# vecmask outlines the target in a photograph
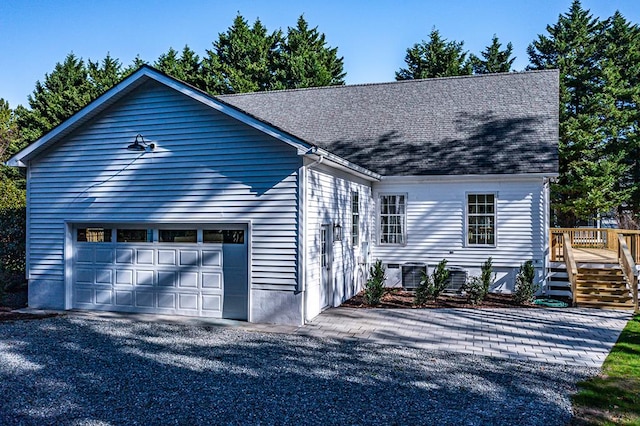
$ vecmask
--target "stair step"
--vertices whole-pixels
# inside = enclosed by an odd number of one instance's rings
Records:
[[[546,292],[547,297],[548,296],[557,297],[562,297],[571,298],[571,292],[570,288],[563,289],[553,288],[549,288]]]
[[[612,302],[599,302],[593,301],[585,302],[587,301],[582,301],[576,303],[578,307],[598,308],[605,309],[621,309],[623,310],[634,309],[633,303],[624,303],[624,304]]]
[[[578,269],[578,275],[601,276],[606,276],[623,277],[624,275],[622,271],[623,270],[600,270],[582,269]]]

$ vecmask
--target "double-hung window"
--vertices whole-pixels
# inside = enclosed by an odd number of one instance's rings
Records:
[[[379,206],[380,210],[379,217],[379,240],[380,244],[404,245],[406,242],[406,195],[402,194],[381,194],[379,197]]]
[[[467,194],[467,241],[469,245],[474,245],[495,246],[496,242],[496,198],[495,194]]]
[[[359,243],[359,196],[358,192],[352,192],[351,197],[351,211],[352,215],[351,232],[352,246],[357,247]]]

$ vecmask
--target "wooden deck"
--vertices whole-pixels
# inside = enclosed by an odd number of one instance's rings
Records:
[[[573,248],[574,257],[576,262],[593,263],[609,263],[618,264],[619,262],[617,252],[612,250],[593,248]]]

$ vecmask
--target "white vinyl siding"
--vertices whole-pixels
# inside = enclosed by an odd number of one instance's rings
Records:
[[[308,169],[307,174],[307,236],[306,240],[308,256],[306,262],[307,289],[306,312],[307,319],[311,319],[320,312],[320,294],[322,254],[321,249],[321,225],[340,224],[344,232],[351,220],[351,195],[356,191],[359,195],[361,208],[360,212],[362,226],[360,230],[360,244],[368,243],[372,234],[371,225],[374,208],[370,183],[343,172],[321,165]],[[333,262],[332,269],[334,288],[332,306],[336,306],[359,291],[365,279],[366,268],[358,264],[358,256],[367,256],[357,247],[353,247],[345,234],[342,241],[333,242]]]
[[[251,223],[250,281],[252,289],[295,291],[297,282],[298,239],[298,172],[302,162],[294,148],[156,82],[146,82],[121,101],[117,102],[88,124],[71,134],[30,164],[29,201],[29,279],[55,286],[51,293],[59,292],[65,280],[64,261],[66,223],[194,223]],[[126,149],[138,133],[156,146],[153,152],[131,152]]]
[[[372,252],[372,258],[380,258],[386,263],[423,262],[432,265],[445,258],[453,265],[476,268],[491,255],[495,267],[516,267],[530,259],[543,260],[545,255],[546,229],[545,224],[543,179],[515,176],[483,181],[480,177],[456,182],[454,176],[449,182],[444,178],[420,182],[406,181],[382,182],[374,184],[374,194],[407,193],[407,208],[406,212],[407,234],[406,245],[401,247],[376,244]],[[487,194],[496,194],[496,234],[500,240],[497,246],[474,246],[467,244],[466,220],[467,198],[468,193]]]

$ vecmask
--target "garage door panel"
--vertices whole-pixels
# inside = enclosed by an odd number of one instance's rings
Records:
[[[76,282],[81,283],[89,284],[93,284],[95,281],[95,273],[94,269],[80,268],[76,268]]]
[[[113,249],[96,249],[95,252],[95,263],[106,264],[113,264],[114,260],[114,253]]]
[[[83,249],[78,249],[76,255],[76,260],[75,258],[76,263],[81,264],[85,263],[92,264],[94,263],[94,249],[92,248],[87,248]]]
[[[136,252],[136,263],[139,265],[153,265],[154,263],[154,250],[150,249],[137,249]]]
[[[222,299],[221,295],[210,296],[204,295],[202,298],[202,311],[221,311],[222,307]]]
[[[176,250],[158,250],[158,263],[159,265],[163,265],[176,266]]]
[[[116,305],[121,306],[133,306],[133,292],[131,291],[116,291]]]
[[[184,272],[180,271],[179,274],[179,279],[178,286],[182,288],[198,288],[198,272]]]
[[[95,303],[101,305],[109,305],[113,304],[112,302],[113,292],[112,290],[100,289],[96,289],[95,294],[95,299],[96,297]]]
[[[170,309],[177,309],[176,302],[176,295],[173,293],[159,293],[158,296],[158,306],[159,308]]]
[[[74,242],[73,277],[73,307],[98,310],[194,316],[223,317],[223,311],[238,312],[237,318],[246,320],[247,294],[247,255],[245,242],[235,243],[228,254],[224,243],[141,242],[82,242]],[[223,256],[236,257],[236,252],[244,249],[245,253],[225,264]],[[225,278],[229,271],[235,271],[237,266],[242,279],[236,279],[234,273]],[[232,297],[227,302],[227,279]],[[244,287],[244,293],[238,290],[238,286]]]
[[[93,304],[94,302],[93,293],[94,295],[94,290],[90,289],[77,288],[75,291],[75,300],[77,303],[86,304]]]
[[[198,251],[192,250],[186,250],[182,249],[179,256],[180,260],[179,266],[198,266]]]
[[[135,293],[135,298],[136,306],[139,307],[153,307],[155,306],[154,299],[154,293],[151,292],[137,291]]]
[[[197,302],[198,300],[198,296],[194,294],[186,294],[180,293],[178,297],[179,304],[178,305],[179,309],[192,310],[197,310],[198,306]]]
[[[173,271],[158,271],[158,287],[176,287],[176,279],[177,273]]]
[[[98,284],[112,284],[113,282],[113,270],[109,269],[96,269],[95,272],[95,282]]]
[[[154,271],[146,270],[136,270],[136,285],[139,286],[153,286],[154,282]]]
[[[120,249],[116,250],[116,263],[119,264],[133,264],[134,262],[134,250],[132,249]]]
[[[202,288],[209,289],[222,289],[222,274],[213,272],[202,272]]]
[[[117,269],[116,272],[116,284],[119,285],[133,285],[133,270],[127,269]]]
[[[202,250],[202,266],[209,267],[222,267],[222,255],[221,251]]]

